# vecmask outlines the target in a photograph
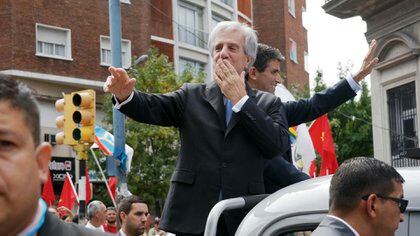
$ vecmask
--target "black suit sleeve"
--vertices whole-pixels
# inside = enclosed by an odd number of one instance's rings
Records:
[[[272,104],[267,105],[267,111],[262,110],[256,103],[254,99],[250,97],[241,108],[240,115],[242,123],[249,134],[249,136],[262,152],[264,158],[272,159],[277,155],[280,155],[287,151],[290,145],[289,138],[288,127],[284,117],[281,113],[283,104],[279,98],[273,96],[266,99],[262,98],[263,101]]]
[[[308,99],[303,99],[296,101],[292,101],[284,103],[285,110],[289,126],[295,126],[307,122],[311,121],[324,114],[332,110],[348,100],[356,96],[356,94],[345,79],[343,79],[334,86],[317,93]]]
[[[131,101],[121,107],[119,110],[132,119],[139,122],[144,123],[163,126],[173,126],[178,127],[180,123],[184,109],[185,102],[186,98],[187,84],[184,84],[181,88],[173,92],[162,94],[149,94],[137,91],[134,91],[134,95]],[[113,97],[113,102],[115,105],[115,101]]]

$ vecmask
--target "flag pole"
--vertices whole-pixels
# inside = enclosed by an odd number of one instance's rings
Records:
[[[115,208],[117,208],[117,206],[114,198],[113,197],[112,193],[106,178],[104,173],[96,156],[96,155],[92,149],[90,149],[91,152],[93,157],[94,157],[95,162],[97,165],[100,171],[101,175],[104,180],[108,193],[111,198],[112,201]]]

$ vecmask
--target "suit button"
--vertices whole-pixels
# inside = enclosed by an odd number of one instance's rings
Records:
[[[223,168],[226,168],[227,167],[227,163],[225,162],[223,162],[222,165]]]

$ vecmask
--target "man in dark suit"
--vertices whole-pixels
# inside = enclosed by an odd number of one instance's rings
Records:
[[[403,187],[404,179],[394,168],[383,162],[373,158],[359,157],[345,161],[337,170],[331,180],[330,191],[330,209],[328,214],[312,234],[314,236],[346,236],[373,235],[390,236],[395,234],[399,224],[404,218],[404,212],[409,202],[404,199]]]
[[[174,126],[179,128],[181,145],[179,155],[161,220],[160,227],[166,231],[174,232],[178,235],[187,234],[202,234],[208,214],[213,206],[222,199],[246,195],[261,194],[265,192],[262,174],[263,166],[263,158],[271,158],[286,151],[289,143],[286,123],[280,112],[283,107],[280,99],[271,94],[250,89],[244,79],[245,74],[244,70],[250,66],[255,59],[257,44],[255,32],[246,25],[236,22],[220,22],[209,36],[209,50],[213,58],[214,68],[214,81],[204,84],[185,84],[178,90],[172,93],[157,95],[133,91],[135,80],[130,78],[123,69],[110,68],[111,74],[104,85],[104,90],[113,94],[113,102],[118,109],[131,118],[140,122],[165,126]],[[229,235],[234,233],[244,213],[230,212],[220,219],[226,224]]]
[[[288,127],[297,125],[311,121],[328,112],[355,96],[357,92],[361,89],[359,83],[365,76],[369,74],[379,60],[373,56],[377,41],[373,40],[370,46],[370,49],[359,72],[355,75],[347,78],[339,82],[334,86],[316,94],[308,99],[303,99],[296,101],[285,102],[283,107],[282,114],[287,123]],[[280,69],[280,64],[284,59],[279,50],[270,46],[260,43],[258,47],[256,59],[253,65],[249,70],[248,77],[250,86],[256,89],[272,93],[274,93],[276,85],[281,82]],[[299,171],[292,165],[291,149],[289,145],[289,148],[285,154],[265,161],[264,176],[265,187],[268,194],[286,186],[309,178],[309,176]]]
[[[46,182],[49,171],[49,165],[52,149],[50,144],[46,143],[40,143],[40,120],[38,107],[36,101],[29,88],[13,79],[0,78],[0,200],[0,235],[5,236],[16,235],[97,235],[94,232],[74,224],[68,224],[60,220],[54,213],[48,212],[46,204],[41,198],[41,185]]]

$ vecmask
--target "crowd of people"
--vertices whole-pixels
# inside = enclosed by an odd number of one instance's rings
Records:
[[[79,222],[78,215],[73,213],[71,210],[63,206],[57,208],[49,206],[48,211],[54,214],[58,218],[67,223],[73,223],[83,225],[87,228],[96,231],[94,232],[115,234],[123,236],[169,236],[171,234],[159,229],[159,224],[160,218],[158,217],[153,218],[149,213],[147,204],[141,200],[138,196],[132,195],[122,200],[116,209],[114,206],[106,207],[104,203],[98,200],[94,200],[89,203],[87,207],[87,222]]]
[[[288,185],[310,178],[305,174],[300,172],[291,164],[289,127],[312,120],[331,110],[355,96],[360,89],[359,82],[370,72],[379,59],[373,57],[376,44],[374,40],[359,72],[308,99],[284,103],[277,97],[273,95],[274,89],[280,78],[280,63],[284,58],[277,49],[258,43],[255,31],[246,25],[231,21],[218,23],[210,34],[208,47],[213,58],[214,80],[208,83],[183,85],[179,90],[165,94],[149,94],[134,90],[136,80],[129,77],[125,69],[109,67],[110,75],[104,84],[104,91],[111,93],[114,106],[129,117],[139,122],[157,125],[178,127],[180,134],[180,151],[161,219],[155,219],[151,227],[148,205],[137,196],[123,198],[117,208],[109,207],[96,199],[87,205],[87,221],[84,227],[70,222],[78,219],[67,209],[49,209],[40,197],[40,186],[46,182],[52,149],[50,144],[40,142],[40,127],[39,112],[35,98],[29,88],[16,80],[5,78],[0,80],[0,160],[0,207],[5,210],[0,211],[0,235],[96,235],[100,234],[137,235],[203,235],[206,219],[212,207],[221,200],[240,196],[270,193]],[[339,171],[334,175],[330,191],[332,203],[331,213],[325,225],[334,220],[345,223],[351,230],[363,232],[364,228],[355,226],[347,214],[351,207],[359,207],[360,214],[369,213],[364,218],[378,224],[375,210],[368,212],[367,207],[378,207],[381,200],[400,198],[398,221],[402,220],[402,184],[404,180],[394,173],[393,167],[385,167],[391,175],[377,180],[382,184],[380,188],[357,186],[358,191],[354,191],[354,205],[339,206],[351,195],[343,194],[353,186],[342,184],[347,181],[352,182],[356,175],[346,175],[347,171]],[[222,214],[218,226],[219,235],[233,235],[246,212],[242,210],[232,210]],[[368,165],[344,165],[343,170],[348,166],[350,172],[355,166],[362,171],[358,176],[387,164],[378,161],[373,164],[366,160],[357,160]],[[65,211],[67,216],[61,220],[58,213]]]

